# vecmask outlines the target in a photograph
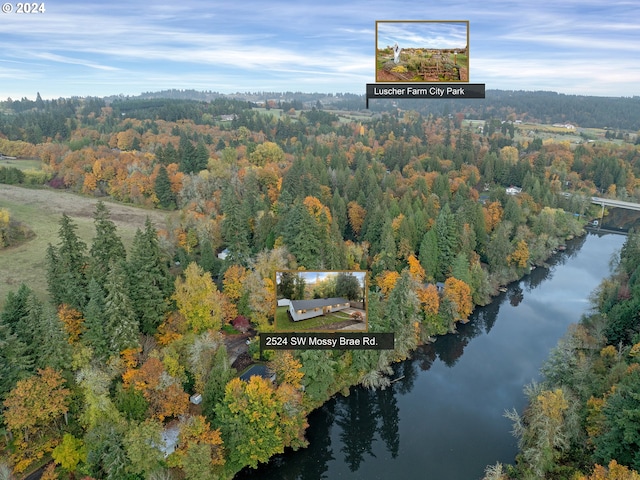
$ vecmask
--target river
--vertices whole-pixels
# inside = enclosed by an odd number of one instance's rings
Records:
[[[609,263],[612,253],[622,247],[625,237],[618,235],[599,236],[591,233],[569,243],[566,251],[557,254],[549,260],[550,268],[538,268],[520,281],[512,284],[489,305],[476,310],[467,324],[459,326],[458,333],[440,337],[432,344],[420,347],[410,359],[395,366],[395,377],[404,377],[385,390],[373,391],[358,387],[352,388],[348,397],[338,395],[310,415],[308,434],[309,448],[277,456],[257,470],[246,469],[238,475],[238,479],[310,480],[321,479],[403,479],[472,480],[481,479],[486,466],[496,462],[513,463],[517,448],[517,441],[511,434],[511,424],[503,415],[504,411],[515,407],[520,413],[525,405],[524,386],[538,378],[541,365],[571,323],[576,323],[589,307],[588,296],[609,273]]]

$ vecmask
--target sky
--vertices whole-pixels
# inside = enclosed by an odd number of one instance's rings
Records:
[[[304,278],[307,285],[313,284],[327,280],[330,276],[336,276],[339,274],[337,272],[325,271],[296,271],[295,273],[300,276]],[[352,271],[351,274],[358,279],[358,280],[362,288],[364,286],[365,278],[365,272],[356,271]],[[280,283],[280,276],[278,271],[276,274],[276,282]]]
[[[53,0],[44,2],[45,13],[16,14],[17,2],[7,2],[14,12],[0,14],[0,99],[34,98],[38,91],[44,99],[77,96],[133,95],[166,89],[195,89],[224,93],[286,91],[365,94],[365,84],[375,82],[375,21],[392,20],[448,20],[469,21],[470,51],[470,83],[485,83],[487,89],[526,90],[549,90],[562,93],[607,96],[640,96],[640,0],[562,0],[510,1],[503,0],[432,2],[425,1],[333,0],[208,1],[116,0]]]
[[[433,22],[414,21],[410,22],[398,21],[378,21],[377,26],[377,45],[380,50],[390,46],[394,46],[397,42],[401,48],[458,49],[463,49],[467,46],[468,24],[464,22],[439,21]]]

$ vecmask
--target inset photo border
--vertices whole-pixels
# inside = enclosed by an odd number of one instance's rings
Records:
[[[376,82],[469,82],[469,21],[461,20],[381,20],[376,22],[375,71]]]
[[[368,332],[367,297],[367,271],[320,271],[284,270],[276,272],[276,313],[274,324],[276,332]]]

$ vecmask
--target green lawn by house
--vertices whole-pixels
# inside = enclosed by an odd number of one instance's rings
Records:
[[[276,331],[298,331],[321,330],[331,330],[330,325],[350,320],[350,316],[343,312],[335,312],[325,315],[295,322],[291,320],[287,312],[288,307],[277,307],[276,316]]]

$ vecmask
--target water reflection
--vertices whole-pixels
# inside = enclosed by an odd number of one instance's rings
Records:
[[[588,305],[586,299],[591,291],[607,273],[610,254],[622,245],[623,237],[590,235],[568,243],[566,251],[559,253],[548,261],[549,268],[537,268],[519,282],[512,284],[489,305],[476,309],[469,323],[458,326],[458,333],[439,337],[434,343],[419,347],[411,359],[394,366],[395,384],[383,391],[372,391],[358,387],[352,388],[349,396],[338,396],[310,415],[307,436],[310,448],[278,456],[257,471],[244,471],[238,478],[307,480],[342,478],[353,479],[426,478],[451,479],[481,479],[484,467],[497,461],[513,462],[517,443],[510,434],[511,425],[502,415],[505,409],[524,407],[523,386],[537,377],[540,365],[570,323],[577,321]]]

